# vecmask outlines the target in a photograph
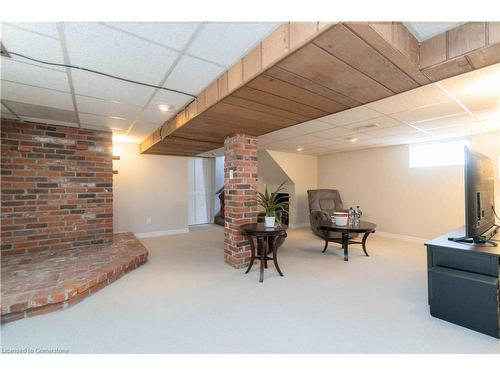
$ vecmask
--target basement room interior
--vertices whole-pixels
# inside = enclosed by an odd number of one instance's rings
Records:
[[[339,19],[331,12],[331,21],[290,21],[273,13],[274,21],[169,20],[89,21],[1,21],[1,345],[3,354],[492,354],[500,355],[500,21],[446,21],[370,21]]]

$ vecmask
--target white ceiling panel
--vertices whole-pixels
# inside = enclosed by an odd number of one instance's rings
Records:
[[[134,119],[139,113],[142,107],[120,103],[91,98],[77,95],[75,96],[79,112],[94,114],[104,116],[109,116],[118,117],[126,119]]]
[[[156,110],[150,109],[146,109],[139,115],[138,120],[142,122],[156,124],[158,128],[161,125],[166,121],[171,118],[176,114],[172,112],[163,112],[157,109]]]
[[[408,29],[415,37],[419,42],[421,42],[432,37],[452,29],[464,23],[465,22],[403,22]]]
[[[437,137],[441,137],[445,138],[454,137],[466,136],[481,133],[487,132],[488,128],[484,125],[478,122],[477,122],[466,125],[462,125],[450,127],[433,129],[428,131],[433,135]]]
[[[158,90],[154,96],[148,106],[153,109],[158,109],[158,105],[173,105],[176,112],[181,109],[186,105],[195,99],[186,95],[179,94],[174,92],[163,90]]]
[[[491,132],[500,132],[500,116],[499,118],[482,122],[483,125]],[[497,137],[500,137],[500,134],[496,134]]]
[[[71,94],[57,91],[20,84],[4,81],[2,81],[1,90],[1,97],[8,100],[25,103],[70,110],[74,110]]]
[[[458,98],[462,104],[463,104],[472,112],[488,110],[500,110],[500,85],[496,93],[492,93],[478,94],[461,97]]]
[[[152,96],[156,89],[136,84],[130,83],[107,77],[96,75],[88,72],[77,70],[72,70],[72,76],[75,92],[78,95],[88,96],[110,101],[114,101],[136,105],[141,107],[145,105],[148,99]]]
[[[158,84],[174,61],[178,53],[158,46],[154,44],[137,38],[97,23],[89,23],[72,22],[64,24],[70,63],[121,77],[153,84]]]
[[[157,124],[149,123],[141,120],[137,120],[139,121],[136,121],[131,132],[129,133],[138,136],[146,136],[150,134],[155,130],[157,129],[159,125]]]
[[[255,45],[278,26],[278,23],[206,23],[191,44],[187,51],[190,55],[209,60],[227,67],[233,64],[237,59],[241,57]]]
[[[7,24],[2,24],[2,42],[8,51],[15,52],[37,59],[55,63],[64,63],[62,48],[60,43],[58,40],[14,27]],[[29,60],[13,56],[14,59],[26,62]],[[47,65],[34,62],[29,62],[34,64],[46,67]],[[65,68],[53,68],[60,70],[65,70]]]
[[[351,109],[350,109],[330,115],[321,118],[320,120],[336,126],[341,126],[345,125],[375,118],[380,117],[381,113],[369,108],[366,106],[361,106]]]
[[[184,48],[199,24],[194,22],[114,22],[110,23],[105,23],[105,24],[136,35],[167,47],[175,49],[179,51]]]
[[[86,125],[90,125],[99,126],[104,129],[111,130],[117,130],[119,129],[124,131],[128,130],[128,129],[132,121],[133,120],[129,120],[120,118],[114,118],[106,116],[101,116],[90,114],[84,113],[80,113],[79,118],[83,128]]]
[[[318,138],[329,139],[334,139],[343,138],[356,133],[355,132],[355,131],[351,129],[347,129],[342,127],[336,127],[334,128],[314,133],[310,135],[314,136]]]
[[[29,64],[20,61],[6,58],[1,58],[1,76],[3,80],[13,81],[18,83],[61,91],[70,93],[70,88],[68,82],[68,78],[66,72],[58,70],[44,68],[38,65]]]
[[[0,109],[2,114],[11,114],[11,112],[7,107],[2,104],[1,105]]]
[[[464,114],[466,113],[462,107],[454,101],[449,101],[443,103],[421,107],[406,111],[393,114],[390,116],[408,124],[427,120],[436,119],[440,117],[448,116],[458,114]]]
[[[316,120],[311,120],[291,127],[286,129],[290,129],[290,131],[296,134],[300,135],[312,133],[333,128],[335,126],[333,125],[322,121]]]
[[[385,128],[393,127],[404,124],[400,121],[387,116],[382,116],[350,124],[342,126],[349,129],[363,131],[367,131]]]
[[[449,91],[457,97],[482,94],[482,95],[499,93],[500,81],[500,63],[498,63],[493,65],[443,80],[439,84]]]
[[[222,67],[194,58],[187,56],[183,56],[170,75],[164,86],[165,87],[182,91],[195,95],[202,91],[205,87],[220,75],[225,70]]]
[[[390,114],[405,111],[419,107],[433,105],[444,102],[450,101],[450,97],[447,95],[434,84],[431,84],[418,88],[380,100],[367,104],[365,106],[383,114]]]
[[[372,130],[362,133],[359,137],[366,137],[375,138],[396,135],[408,135],[418,133],[420,133],[420,131],[410,126],[406,125],[398,125],[400,126],[389,127]]]
[[[57,24],[53,22],[10,22],[5,24],[12,26],[29,31],[33,32],[57,39],[59,39],[59,35],[57,29]]]
[[[467,113],[461,113],[459,114],[451,115],[425,121],[421,121],[412,123],[412,125],[420,129],[428,130],[432,129],[463,125],[469,124],[476,121],[473,116]]]

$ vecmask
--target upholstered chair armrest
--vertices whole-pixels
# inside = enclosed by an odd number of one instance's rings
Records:
[[[314,210],[310,212],[310,222],[311,228],[314,233],[322,238],[324,237],[324,232],[319,229],[319,225],[321,221],[327,220],[331,217],[330,216],[327,212],[319,210]]]

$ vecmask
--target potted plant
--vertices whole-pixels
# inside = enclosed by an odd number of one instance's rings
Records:
[[[260,206],[265,210],[265,227],[274,227],[276,221],[281,225],[280,219],[277,215],[277,211],[287,211],[287,203],[278,198],[278,193],[284,190],[285,181],[279,185],[275,191],[270,194],[269,193],[266,185],[264,193],[257,192],[257,201]]]

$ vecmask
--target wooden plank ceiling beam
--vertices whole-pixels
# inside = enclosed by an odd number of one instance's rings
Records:
[[[305,22],[283,24],[205,89],[194,101],[145,139],[140,146],[141,153],[169,155],[192,156],[221,147],[226,137],[239,133],[257,136],[394,95],[446,78],[500,62],[500,22],[471,22],[419,43],[401,22],[384,22],[330,23]]]

